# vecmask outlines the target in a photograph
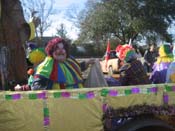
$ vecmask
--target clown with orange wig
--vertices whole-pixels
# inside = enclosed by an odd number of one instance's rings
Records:
[[[121,85],[125,86],[130,85],[147,84],[149,84],[150,83],[146,73],[142,64],[140,60],[137,59],[137,55],[133,47],[129,45],[125,44],[126,45],[118,45],[116,49],[117,54],[120,60],[123,61],[123,64],[121,68],[119,69],[120,73],[120,81]]]

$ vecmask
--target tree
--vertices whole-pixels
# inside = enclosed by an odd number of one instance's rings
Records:
[[[0,76],[1,80],[0,83],[0,87],[3,87],[3,89],[8,89],[9,87],[13,87],[16,85],[14,84],[19,84],[27,82],[27,66],[25,52],[24,45],[25,41],[29,39],[30,31],[30,29],[24,18],[24,17],[21,4],[19,0],[1,0],[1,6],[0,27],[0,72],[1,72]]]
[[[46,0],[23,0],[21,1],[24,8],[25,16],[27,20],[32,19],[30,18],[36,16],[34,15],[38,15],[38,16],[41,20],[41,21],[38,27],[37,33],[38,33],[37,35],[41,37],[43,37],[43,33],[51,26],[52,22],[51,18],[50,20],[51,14],[52,16],[55,12],[53,5],[54,4],[54,0],[48,0],[50,1]]]
[[[57,35],[62,38],[66,39],[67,37],[67,32],[64,24],[63,23],[59,25],[61,26],[56,29],[57,30],[56,35]]]
[[[107,38],[115,37],[119,39],[123,44],[128,43],[130,39],[133,41],[138,39],[141,35],[142,39],[143,37],[147,37],[154,36],[155,34],[160,37],[160,39],[164,40],[168,42],[172,42],[172,35],[168,33],[167,29],[172,23],[174,19],[175,21],[175,11],[174,9],[175,5],[175,1],[173,0],[166,1],[164,0],[141,0],[143,1],[137,0],[102,0],[95,3],[93,3],[93,6],[86,5],[87,8],[85,12],[84,10],[84,18],[80,20],[80,25],[82,37],[85,36],[91,39],[93,39],[96,37],[103,39],[106,41]]]

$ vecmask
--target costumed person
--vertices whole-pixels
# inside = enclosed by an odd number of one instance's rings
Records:
[[[31,87],[32,90],[52,89],[66,89],[83,88],[83,79],[80,65],[75,59],[70,56],[69,51],[69,46],[67,42],[63,39],[58,37],[54,37],[56,38],[51,39],[46,46],[45,50],[47,54],[47,56],[44,61],[40,64],[38,66],[36,71],[34,75],[34,80]],[[90,60],[83,64],[83,65],[87,67],[87,65],[92,63],[92,60]]]
[[[33,67],[33,63],[31,63],[29,59],[29,55],[31,51],[37,48],[36,43],[32,42],[27,42],[26,45],[27,46],[26,49],[26,55],[27,67],[28,65],[27,69],[32,68]]]
[[[150,84],[149,78],[148,77],[140,60],[137,59],[137,55],[133,47],[127,44],[123,45],[118,45],[116,49],[117,54],[120,60],[123,61],[123,65],[122,66],[119,70],[120,74],[120,76],[119,80],[122,86],[135,85]]]
[[[153,66],[153,70],[150,76],[150,81],[155,84],[161,83],[165,83],[166,82],[166,78],[167,70],[169,66],[173,60],[173,56],[170,45],[161,45],[159,48],[159,56]]]
[[[0,87],[2,87],[2,90],[13,90],[14,84],[15,86],[18,82],[19,84],[26,83],[27,81],[27,74],[26,72],[27,68],[25,52],[24,45],[26,41],[31,40],[35,37],[35,29],[40,21],[38,18],[34,18],[30,23],[27,23],[24,17],[24,16],[20,0],[1,0],[0,3],[0,10],[1,8],[0,17],[0,22],[1,20],[0,29],[0,51],[4,52],[5,53],[0,53],[0,57],[3,57],[3,59],[0,59],[0,61],[4,59],[6,60],[4,65],[1,70],[0,78],[3,78],[3,81],[0,81]]]
[[[174,46],[172,51],[174,59],[169,66],[167,70],[166,79],[166,83],[175,83],[175,48]]]
[[[150,48],[146,50],[144,54],[144,67],[146,72],[148,73],[152,72],[152,67],[155,61],[156,61],[157,53],[155,50],[155,45],[154,44],[150,44],[149,47]]]
[[[36,70],[37,70],[37,66],[45,59],[46,55],[45,50],[44,52],[44,48],[38,48],[35,46],[32,45],[34,44],[30,44],[30,52],[28,52],[28,60],[32,65],[33,66],[29,68],[27,72],[28,76],[28,80],[27,84],[21,85],[21,87],[18,83],[15,87],[16,92],[18,90],[23,90],[25,91],[30,90],[34,79],[33,76],[34,75]],[[31,46],[33,47],[35,48],[31,48]]]
[[[37,66],[45,59],[46,55],[45,50],[44,52],[44,48],[35,48],[37,49],[33,49],[29,54],[29,58],[28,56],[30,62],[33,64],[33,68],[30,68],[27,72],[27,74],[29,75],[28,82],[28,86],[29,84],[30,88],[33,82],[33,76],[36,70],[37,70]]]

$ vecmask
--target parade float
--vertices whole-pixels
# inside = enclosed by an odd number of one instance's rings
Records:
[[[0,130],[7,131],[43,131],[41,130],[55,131],[59,130],[64,131],[100,131],[104,130],[108,131],[127,130],[151,129],[168,130],[173,130],[175,117],[175,108],[174,104],[175,94],[175,88],[174,84],[160,84],[154,85],[143,85],[120,87],[112,87],[90,88],[79,89],[69,90],[50,90],[34,91],[18,92],[4,91],[0,92],[1,103],[0,110]]]
[[[17,83],[21,83],[27,79],[27,75],[26,72],[27,66],[25,62],[25,52],[23,47],[26,40],[30,39],[32,32],[29,27],[33,25],[24,25],[25,22],[19,0],[1,0],[0,3],[1,24],[0,33],[0,47],[1,65],[0,69],[1,73],[0,77],[1,79],[1,87],[0,98],[1,102],[0,111],[0,131],[104,131],[131,130],[131,131],[144,129],[151,130],[162,130],[166,131],[174,129],[175,121],[175,84],[157,84],[143,85],[121,86],[90,88],[62,90],[21,91],[5,91],[4,88],[8,86],[13,87],[13,84]]]

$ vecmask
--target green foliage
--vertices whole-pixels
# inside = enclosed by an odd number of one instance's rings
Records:
[[[108,38],[112,38],[113,37],[118,39],[124,44],[129,42],[129,39],[132,39],[132,42],[141,38],[139,37],[151,37],[156,35],[162,40],[164,40],[168,42],[172,42],[172,35],[167,32],[168,27],[172,24],[173,20],[175,20],[175,0],[100,0],[102,1],[92,3],[87,5],[87,9],[84,12],[84,17],[80,20],[80,24],[81,32],[80,39],[85,40],[91,40],[100,41],[100,40],[104,41]]]

